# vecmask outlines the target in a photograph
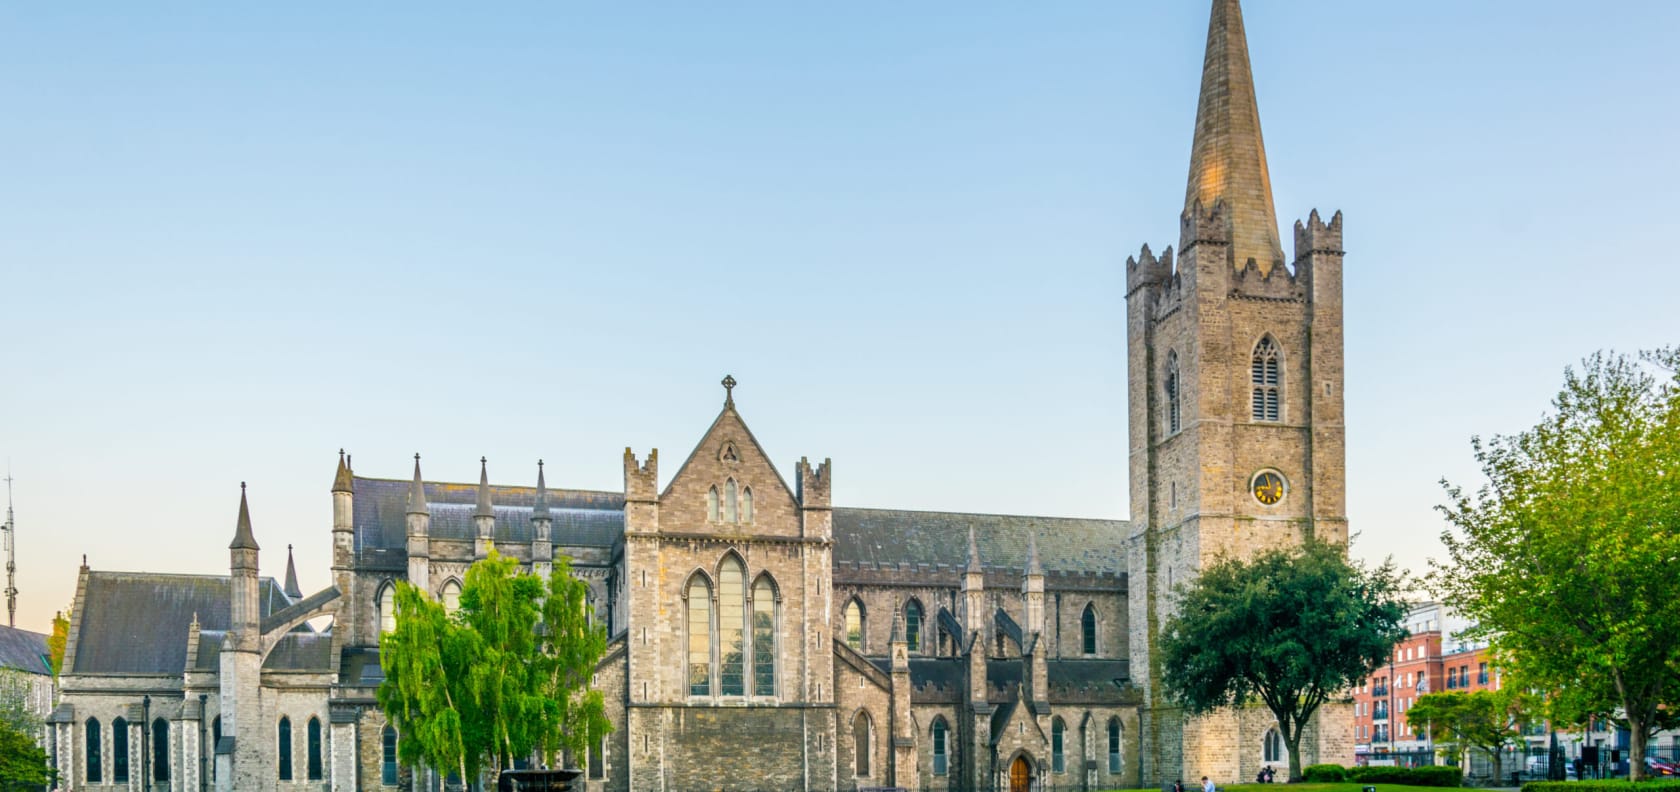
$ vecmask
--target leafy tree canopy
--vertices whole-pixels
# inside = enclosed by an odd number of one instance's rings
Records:
[[[8,723],[0,720],[0,792],[34,792],[52,781],[53,775],[48,766],[47,753],[27,734],[18,730]]]
[[[400,732],[399,757],[404,764],[454,770],[464,779],[476,778],[484,769],[508,769],[515,759],[536,755],[553,766],[563,751],[579,754],[610,731],[601,694],[590,689],[591,676],[607,645],[604,629],[588,622],[587,585],[571,575],[568,559],[561,558],[546,583],[537,575],[520,572],[518,560],[492,553],[472,566],[463,581],[459,611],[452,615],[418,588],[399,582],[396,593],[396,629],[381,638],[381,661],[386,677],[377,694],[381,707]]]
[[[1390,656],[1394,643],[1406,635],[1400,624],[1406,610],[1398,598],[1404,580],[1390,562],[1372,570],[1348,562],[1344,547],[1310,540],[1300,547],[1265,551],[1248,560],[1221,559],[1179,590],[1177,613],[1168,620],[1161,637],[1163,680],[1168,695],[1197,715],[1259,699],[1275,716],[1289,753],[1289,779],[1301,780],[1299,742],[1305,725],[1320,706],[1366,677]]]
[[[1499,690],[1482,690],[1471,693],[1457,692],[1428,693],[1418,698],[1406,713],[1407,723],[1428,729],[1432,738],[1438,741],[1449,741],[1464,749],[1480,750],[1491,759],[1495,779],[1502,777],[1500,749],[1520,741],[1521,730],[1534,706],[1532,698],[1515,687],[1508,685]]]
[[[70,623],[68,611],[55,613],[52,623],[52,631],[48,638],[49,661],[52,673],[56,677],[60,674],[66,648]]]
[[[1585,360],[1580,371],[1568,369],[1552,410],[1537,426],[1515,435],[1473,440],[1474,453],[1488,482],[1473,494],[1446,483],[1449,503],[1441,507],[1451,527],[1442,535],[1451,563],[1439,564],[1431,580],[1439,595],[1455,603],[1490,641],[1505,668],[1524,685],[1550,692],[1559,715],[1575,722],[1600,713],[1617,713],[1632,733],[1632,754],[1643,755],[1648,738],[1680,711],[1680,565],[1680,353],[1680,347],[1644,354],[1643,360],[1601,352]],[[1634,762],[1634,779],[1643,778],[1645,767]]]

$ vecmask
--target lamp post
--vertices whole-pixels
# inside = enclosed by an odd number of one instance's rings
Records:
[[[151,728],[149,712],[150,698],[147,694],[143,699],[142,742],[142,760],[141,767],[143,779],[143,789],[150,792],[151,788],[151,751],[149,745],[149,741],[151,737]]]

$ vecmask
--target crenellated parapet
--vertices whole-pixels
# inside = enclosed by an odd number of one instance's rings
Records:
[[[831,459],[826,459],[819,465],[813,467],[806,458],[802,457],[796,466],[798,483],[797,494],[801,507],[805,509],[831,509]]]
[[[1251,258],[1245,265],[1235,271],[1230,283],[1229,297],[1233,299],[1246,299],[1279,302],[1300,302],[1306,300],[1305,282],[1298,277],[1299,271],[1279,264],[1271,267],[1263,267]]]
[[[1153,253],[1149,245],[1145,244],[1137,257],[1128,257],[1126,264],[1126,291],[1128,296],[1141,288],[1164,284],[1173,278],[1173,248],[1169,246],[1158,259]]]
[[[1343,242],[1343,214],[1338,210],[1328,224],[1324,223],[1316,209],[1310,213],[1306,221],[1297,221],[1294,227],[1295,249],[1295,259],[1299,261],[1315,254],[1344,255]]]
[[[1186,254],[1202,245],[1218,246],[1222,247],[1219,257],[1229,260],[1234,231],[1231,214],[1225,201],[1221,198],[1211,206],[1205,206],[1200,199],[1196,199],[1181,215],[1181,225],[1179,249]]]
[[[624,453],[624,490],[626,502],[654,503],[658,500],[657,478],[658,449],[652,449],[645,461],[639,461],[631,448],[626,447]]]

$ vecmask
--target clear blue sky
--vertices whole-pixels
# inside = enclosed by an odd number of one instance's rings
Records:
[[[240,480],[248,480],[265,573],[279,574],[293,542],[306,590],[328,583],[331,472],[339,446],[353,451],[361,475],[404,477],[417,450],[431,479],[470,480],[484,454],[497,481],[529,482],[541,456],[558,485],[617,490],[622,448],[661,448],[668,478],[720,407],[722,374],[737,376],[740,409],[786,474],[800,455],[836,459],[836,501],[848,505],[1126,518],[1123,261],[1147,241],[1157,250],[1177,241],[1208,2],[596,4],[126,5],[13,4],[0,8],[0,451],[17,476],[20,625],[40,630],[71,598],[81,552],[96,568],[225,573]],[[1674,234],[1680,206],[1679,4],[1668,2],[1249,2],[1247,23],[1283,234],[1311,209],[1345,210],[1349,508],[1360,554],[1419,566],[1438,550],[1440,477],[1475,483],[1468,437],[1531,426],[1571,362],[1599,348],[1633,349],[1680,341]]]

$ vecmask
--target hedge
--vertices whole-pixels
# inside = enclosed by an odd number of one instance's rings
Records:
[[[1522,792],[1659,792],[1667,790],[1680,790],[1680,780],[1673,779],[1648,781],[1637,784],[1625,780],[1591,780],[1558,782],[1552,781],[1531,781],[1522,785]]]
[[[1347,769],[1338,764],[1316,764],[1305,767],[1302,772],[1304,781],[1318,783],[1338,783],[1347,781]]]
[[[1372,784],[1381,783],[1417,786],[1442,787],[1460,787],[1463,779],[1461,768],[1454,766],[1431,766],[1413,767],[1381,766],[1369,766],[1348,768],[1346,781]],[[1583,790],[1568,790],[1568,792],[1586,792]]]

